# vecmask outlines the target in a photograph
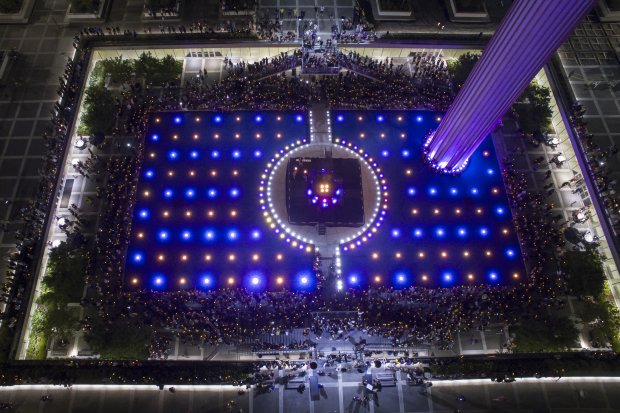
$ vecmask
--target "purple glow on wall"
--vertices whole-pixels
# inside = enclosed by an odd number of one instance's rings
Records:
[[[561,44],[565,42],[577,25],[595,4],[596,0],[519,0],[514,2],[457,96],[455,100],[435,132],[430,134],[425,150],[430,165],[439,170],[450,173],[457,173],[465,167],[467,161],[484,139],[493,131],[512,104]]]

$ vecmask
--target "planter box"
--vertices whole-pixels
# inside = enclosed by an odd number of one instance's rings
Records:
[[[481,0],[481,9],[478,11],[465,11],[457,9],[456,0],[445,0],[446,6],[447,7],[450,21],[455,22],[461,23],[478,22],[490,22],[490,17],[485,2]]]
[[[101,23],[105,22],[109,8],[111,4],[111,0],[102,0],[97,11],[94,13],[71,13],[71,5],[68,6],[66,14],[65,13],[64,23],[68,25],[76,23]]]
[[[180,22],[182,18],[183,0],[179,0],[175,6],[173,14],[162,14],[158,13],[154,16],[150,14],[148,9],[144,5],[142,16],[142,21],[149,22],[160,22],[164,21],[173,22]]]
[[[610,6],[611,1],[607,0],[600,0],[596,8],[600,21],[605,22],[620,22],[620,8],[616,7]]]
[[[23,24],[28,23],[30,16],[36,0],[23,0],[21,8],[18,12],[14,13],[0,13],[0,24]]]
[[[408,2],[408,9],[404,10],[385,10],[381,8],[380,0],[371,0],[371,6],[373,14],[375,20],[381,20],[404,21],[414,21],[415,17],[412,6]]]
[[[250,9],[234,11],[229,11],[231,10],[225,11],[220,9],[220,16],[232,17],[239,16],[255,16],[256,14],[256,10],[250,10]]]

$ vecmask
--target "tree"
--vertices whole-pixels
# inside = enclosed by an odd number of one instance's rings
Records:
[[[91,331],[86,334],[86,340],[93,350],[98,352],[103,359],[108,359],[117,360],[128,359],[139,360],[148,358],[148,347],[152,334],[152,329],[147,326],[140,326],[136,321],[129,319],[117,319],[109,323],[100,322],[94,325]]]
[[[553,315],[544,314],[542,317],[526,321],[522,320],[520,324],[513,328],[512,331],[516,336],[514,342],[515,347],[513,351],[523,353],[564,351],[575,347],[579,332],[570,319]]]
[[[177,81],[180,77],[182,70],[182,62],[169,55],[168,55],[161,59],[156,58],[149,52],[141,54],[135,65],[136,74],[145,78],[146,84],[162,85],[168,82]]]
[[[113,94],[103,86],[99,85],[93,85],[86,89],[84,103],[85,111],[81,118],[81,124],[78,133],[84,135],[91,135],[97,133],[110,134],[114,126],[117,111],[116,104]]]
[[[66,338],[77,329],[79,325],[77,316],[65,306],[66,307],[53,307],[48,310],[44,327],[44,331],[49,335],[53,334],[61,338]]]
[[[50,308],[64,308],[68,303],[80,301],[84,287],[84,280],[87,263],[87,258],[85,250],[81,248],[76,248],[63,241],[60,245],[52,249],[49,255],[46,273],[42,281],[43,289],[44,290],[40,297],[40,301]]]
[[[116,84],[129,82],[135,69],[134,68],[134,61],[132,60],[124,59],[120,56],[115,58],[108,58],[103,60],[99,62],[101,65],[104,76],[109,74],[111,77],[111,82]]]
[[[448,70],[452,76],[454,85],[458,90],[462,87],[470,73],[479,59],[481,55],[468,52],[468,53],[461,55],[457,60],[448,62]]]
[[[564,256],[563,269],[567,275],[566,282],[570,293],[581,297],[588,296],[598,298],[602,293],[604,289],[606,278],[600,257],[595,251],[588,250],[586,251],[569,251]]]
[[[530,134],[537,132],[544,132],[549,131],[552,114],[552,110],[550,104],[550,91],[548,88],[531,83],[526,89],[514,106],[515,111],[517,112],[519,125],[524,132]]]

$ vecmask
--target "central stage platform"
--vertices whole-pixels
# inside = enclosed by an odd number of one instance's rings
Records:
[[[298,225],[310,225],[323,224],[330,227],[359,227],[364,225],[364,210],[361,166],[358,159],[346,158],[322,158],[296,157],[288,159],[287,170],[286,192],[288,223]]]

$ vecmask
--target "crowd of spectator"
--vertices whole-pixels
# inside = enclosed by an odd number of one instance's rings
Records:
[[[286,74],[301,64],[302,50],[249,64],[226,61],[226,73],[221,81],[209,84],[202,75],[187,81],[180,90],[166,90],[159,98],[146,94],[138,84],[125,88],[118,100],[118,120],[112,140],[125,135],[133,136],[128,153],[102,163],[100,159],[90,163],[91,167],[79,172],[98,181],[97,197],[105,202],[87,275],[88,287],[93,293],[87,301],[96,308],[96,315],[108,323],[115,317],[137,317],[142,325],[158,331],[169,329],[186,343],[239,343],[243,338],[264,334],[280,334],[293,328],[304,328],[314,336],[328,335],[333,339],[346,339],[348,332],[362,328],[365,334],[387,337],[396,348],[423,343],[448,348],[452,346],[456,332],[477,327],[482,328],[497,320],[512,320],[524,314],[535,316],[540,309],[552,304],[555,296],[555,284],[547,279],[549,255],[561,241],[561,236],[546,220],[547,207],[537,195],[527,191],[524,178],[513,173],[507,162],[504,171],[518,230],[531,276],[529,281],[514,287],[482,285],[432,289],[414,287],[397,291],[382,287],[348,292],[342,297],[290,291],[253,293],[240,289],[223,289],[214,291],[138,292],[120,294],[137,178],[143,152],[142,142],[150,112],[166,110],[195,109],[226,111],[242,109],[278,110],[304,110],[315,100],[324,100],[332,107],[366,109],[420,109],[446,110],[455,94],[444,61],[434,57],[416,57],[406,66],[394,66],[390,59],[379,61],[352,52],[335,54],[325,60],[311,59],[311,67],[336,64],[343,70],[338,74],[306,80]],[[29,266],[56,186],[62,155],[65,150],[88,55],[88,49],[79,48],[75,59],[69,62],[59,90],[62,100],[45,135],[49,151],[46,160],[46,175],[41,184],[39,200],[24,212],[27,225],[22,233],[13,266],[24,266],[25,277],[12,277],[8,281],[19,280],[15,288],[6,288],[5,299],[11,304],[3,316],[14,326],[24,290],[32,274]],[[149,353],[153,359],[166,357],[167,342],[156,333]],[[355,312],[357,316],[343,317],[313,318],[311,314],[337,310]],[[304,341],[295,346],[307,346],[310,342]]]
[[[571,125],[576,133],[585,153],[589,160],[588,165],[593,176],[596,187],[604,202],[615,230],[620,232],[620,197],[617,196],[616,191],[617,180],[611,176],[610,164],[609,160],[618,153],[618,149],[616,145],[612,144],[606,147],[602,147],[594,141],[594,137],[587,129],[587,123],[583,117],[585,110],[581,105],[575,104],[572,108],[572,113],[570,117]]]

